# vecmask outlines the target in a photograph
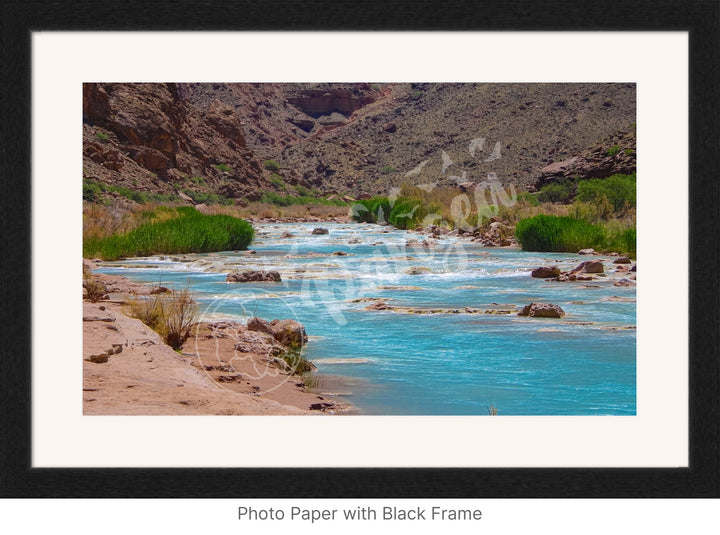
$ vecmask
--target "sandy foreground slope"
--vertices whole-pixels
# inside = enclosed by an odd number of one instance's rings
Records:
[[[127,316],[124,302],[128,293],[110,293],[110,299],[93,303],[85,301],[83,310],[83,410],[85,415],[236,415],[315,414],[344,412],[349,407],[324,395],[308,392],[301,376],[291,374],[275,365],[268,355],[234,352],[236,336],[242,336],[244,327],[240,324],[231,324],[240,334],[215,336],[207,325],[201,325],[183,347],[180,353],[167,346],[158,334],[138,320]],[[138,294],[149,294],[149,288],[120,278],[95,274],[91,276],[106,281],[111,292],[121,291]]]

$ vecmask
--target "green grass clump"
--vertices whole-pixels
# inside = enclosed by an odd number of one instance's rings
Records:
[[[397,172],[397,169],[390,165],[387,165],[381,168],[381,172],[384,174],[388,174]]]
[[[593,224],[583,220],[565,216],[538,215],[533,217],[520,220],[515,227],[515,237],[521,245],[523,250],[539,252],[576,252],[582,249],[591,248],[600,251],[614,251],[630,255],[634,257],[636,253],[636,228],[625,228],[609,224]]]
[[[100,131],[99,131],[95,133],[96,138],[102,142],[105,143],[109,141],[110,139],[109,135],[104,132]]]
[[[205,185],[206,181],[204,177],[202,176],[193,176],[195,177],[191,177],[190,180],[197,185]]]
[[[280,164],[274,160],[273,159],[269,159],[264,161],[264,165],[265,169],[275,172],[279,170],[280,170]]]
[[[254,236],[254,231],[250,223],[241,219],[225,215],[205,215],[189,207],[176,208],[177,216],[163,221],[146,223],[126,233],[97,238],[91,237],[85,239],[83,245],[83,253],[85,257],[92,258],[98,257],[107,260],[114,260],[125,257],[161,254],[204,252],[245,249],[251,242]]]
[[[617,155],[620,151],[620,147],[617,145],[615,145],[606,150],[608,156],[613,156]]]
[[[545,215],[539,215],[534,217],[520,220],[517,224],[515,230],[515,235],[523,250],[529,251],[552,252],[575,252],[584,248],[594,248],[601,249],[605,241],[605,232],[603,227],[570,217],[561,217]]]

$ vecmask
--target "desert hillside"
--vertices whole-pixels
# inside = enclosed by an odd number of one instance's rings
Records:
[[[96,192],[116,195],[130,191],[179,198],[189,202],[231,201],[237,203],[259,200],[268,191],[284,195],[350,195],[356,198],[385,193],[403,183],[446,185],[484,180],[492,172],[503,183],[526,187],[548,181],[548,166],[594,153],[603,160],[618,140],[634,153],[635,85],[626,83],[602,84],[334,84],[206,83],[168,84],[86,83],[83,89],[83,174],[91,196]],[[635,170],[633,162],[604,162],[604,167]],[[582,178],[582,166],[574,165],[575,172]]]

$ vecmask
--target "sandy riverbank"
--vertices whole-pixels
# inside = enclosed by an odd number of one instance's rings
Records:
[[[273,346],[240,323],[224,322],[198,324],[179,352],[166,345],[158,334],[141,322],[126,315],[128,297],[150,295],[151,287],[135,283],[122,277],[93,274],[92,278],[102,281],[108,289],[108,298],[94,303],[85,300],[83,307],[83,412],[87,415],[241,415],[334,414],[348,412],[349,405],[309,391],[300,375],[289,373],[283,362],[271,354]],[[239,352],[234,349],[238,341],[249,342],[250,352]]]

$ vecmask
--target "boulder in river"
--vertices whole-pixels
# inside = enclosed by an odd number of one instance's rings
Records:
[[[570,272],[571,274],[584,273],[603,273],[604,269],[602,261],[596,260],[592,260],[586,261],[580,264]]]
[[[586,248],[588,249],[583,249],[579,251],[578,252],[579,255],[592,255],[596,254],[596,251],[595,250],[591,248]]]
[[[550,318],[562,318],[565,314],[564,310],[558,305],[547,303],[531,303],[525,306],[518,314],[520,316]]]
[[[325,235],[329,234],[329,230],[325,228],[321,228],[320,227],[313,229],[313,230],[311,234],[316,235]]]
[[[614,264],[631,264],[631,260],[626,256],[620,256],[613,261]]]
[[[233,271],[226,276],[226,282],[281,282],[280,274],[276,271],[264,271],[247,270],[243,271]]]
[[[555,266],[542,266],[532,270],[531,275],[534,278],[545,278],[558,277],[561,273],[559,268],[556,264]]]

